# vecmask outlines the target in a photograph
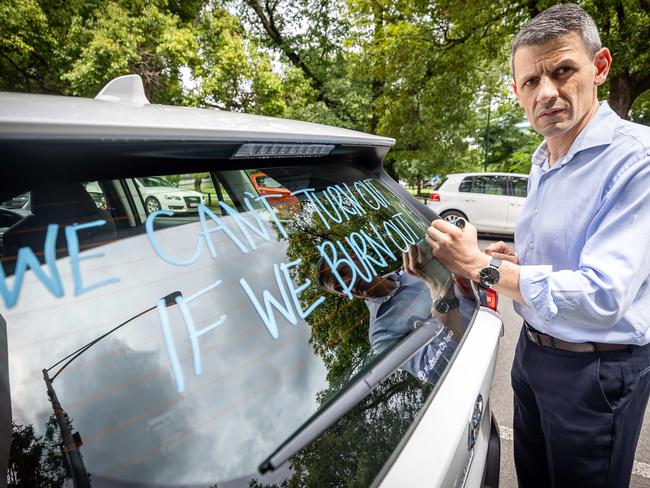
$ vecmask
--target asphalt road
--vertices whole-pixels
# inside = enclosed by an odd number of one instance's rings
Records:
[[[491,406],[500,428],[501,434],[501,461],[500,488],[517,488],[513,457],[512,425],[513,413],[513,395],[510,383],[510,371],[515,347],[521,328],[522,320],[514,311],[511,300],[500,295],[498,307],[504,324],[504,335],[501,339],[491,394]],[[637,449],[635,466],[630,486],[636,488],[650,488],[650,406],[646,411],[645,419]],[[483,240],[479,241],[482,248],[488,245],[492,240]]]

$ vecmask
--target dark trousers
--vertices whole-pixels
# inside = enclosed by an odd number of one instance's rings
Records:
[[[587,353],[569,352],[537,345],[527,338],[522,328],[513,363],[512,382],[514,393],[514,455],[519,487],[588,488],[595,487],[628,488],[638,439],[650,390],[650,346],[634,347],[629,350]]]

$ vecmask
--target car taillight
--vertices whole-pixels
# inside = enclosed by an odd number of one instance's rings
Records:
[[[495,311],[497,311],[498,299],[498,294],[495,290],[491,289],[487,289],[485,292],[486,306],[491,309]]]
[[[430,194],[430,200],[433,201],[440,201],[440,194],[436,192],[434,192]]]

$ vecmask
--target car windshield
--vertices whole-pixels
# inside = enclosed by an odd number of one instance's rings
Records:
[[[145,177],[137,178],[141,185],[145,187],[163,187],[178,188],[174,184],[163,177],[157,177]]]
[[[152,212],[127,170],[120,176],[91,183],[52,180],[30,187],[33,216],[11,220],[1,236],[3,269],[0,314],[6,320],[10,395],[15,440],[24,434],[57,460],[53,464],[44,453],[38,465],[52,479],[69,479],[59,455],[60,429],[45,391],[42,372],[119,324],[133,320],[88,348],[52,382],[73,431],[80,434],[82,459],[96,486],[137,486],[188,485],[250,486],[321,485],[370,485],[417,418],[446,371],[478,307],[471,288],[456,280],[435,260],[423,239],[429,220],[406,198],[364,167],[336,163],[258,168],[286,192],[264,194],[252,181],[249,172],[238,169],[222,171],[206,166],[197,187],[191,174],[178,173],[136,178],[145,186],[172,186],[172,180],[199,190],[195,213],[177,213],[167,207]],[[281,443],[379,355],[388,354],[410,331],[426,323],[436,336],[328,430],[275,471],[260,476],[258,467]],[[30,176],[14,185],[23,193]],[[19,452],[8,463],[22,462]],[[52,378],[62,365],[49,369]]]

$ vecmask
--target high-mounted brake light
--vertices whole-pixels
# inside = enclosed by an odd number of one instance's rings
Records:
[[[486,291],[485,289],[486,299],[486,306],[491,309],[495,311],[497,311],[498,299],[498,294],[495,290],[491,289],[487,289]]]
[[[270,144],[248,143],[242,145],[232,157],[233,159],[256,158],[293,157],[315,157],[328,155],[336,146],[329,144]]]
[[[441,201],[440,194],[436,192],[432,192],[430,195],[430,200],[433,201]]]

